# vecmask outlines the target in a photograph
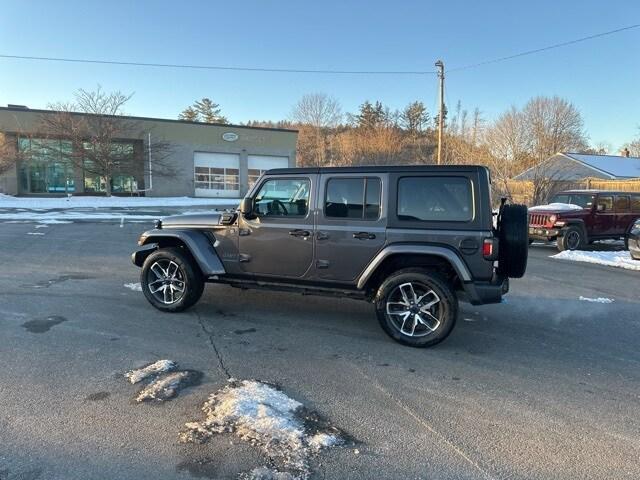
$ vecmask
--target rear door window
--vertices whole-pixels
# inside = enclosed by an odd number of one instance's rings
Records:
[[[603,212],[612,212],[613,210],[613,197],[611,196],[600,196],[597,201],[598,209],[598,211]]]
[[[634,213],[640,213],[640,195],[635,195],[631,196],[631,211]]]
[[[401,177],[398,182],[398,196],[397,215],[399,220],[410,221],[435,221],[464,222],[472,220],[474,216],[472,187],[469,179],[465,177],[454,177],[434,176],[432,177]]]
[[[380,213],[380,197],[381,190],[380,179],[376,178],[332,178],[327,181],[325,204],[325,216],[328,218],[339,218],[359,220],[374,220],[378,218]]]
[[[615,201],[615,208],[616,212],[618,212],[622,213],[629,212],[630,208],[630,201],[628,196],[616,196]]]

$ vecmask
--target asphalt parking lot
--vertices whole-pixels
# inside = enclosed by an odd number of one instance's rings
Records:
[[[392,342],[380,329],[371,306],[362,302],[208,286],[198,306],[182,314],[162,314],[152,308],[140,293],[123,286],[138,281],[138,270],[128,258],[145,224],[79,223],[38,227],[32,223],[0,223],[0,480],[146,479],[233,478],[265,463],[258,450],[230,435],[220,435],[203,445],[178,443],[178,435],[186,422],[202,419],[201,404],[232,377],[274,383],[352,438],[347,445],[328,449],[312,460],[312,478],[348,479],[640,479],[640,294],[640,272],[550,259],[555,249],[533,246],[526,278],[514,281],[505,304],[479,307],[463,304],[456,328],[449,339],[431,350],[411,349]],[[202,374],[201,384],[182,390],[178,397],[161,404],[135,404],[136,388],[122,378],[125,371],[165,357]],[[580,297],[613,299],[609,304],[580,301]]]

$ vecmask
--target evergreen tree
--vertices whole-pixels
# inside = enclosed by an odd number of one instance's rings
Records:
[[[419,101],[411,103],[401,112],[400,117],[402,127],[411,133],[414,134],[422,132],[427,126],[429,122],[429,115],[423,103]]]
[[[200,121],[200,116],[199,114],[193,107],[189,106],[180,113],[178,117],[180,120],[196,122],[194,121]]]
[[[369,101],[365,101],[360,107],[360,112],[353,117],[357,126],[357,127],[365,129],[374,129],[386,123],[388,119],[387,111],[381,102],[377,101],[373,105]]]
[[[220,105],[214,102],[210,99],[205,97],[199,100],[194,103],[193,108],[199,115],[202,121],[206,123],[228,123],[226,117],[221,115],[221,109]]]

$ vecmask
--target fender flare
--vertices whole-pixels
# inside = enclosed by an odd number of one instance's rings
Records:
[[[177,240],[183,243],[196,261],[202,272],[205,277],[227,273],[214,247],[209,239],[203,232],[197,230],[155,229],[142,233],[140,246],[155,244],[160,244],[163,238],[168,239]]]
[[[363,289],[369,279],[374,273],[378,267],[387,257],[397,254],[411,254],[436,256],[444,259],[448,261],[456,272],[463,284],[472,281],[472,277],[468,268],[462,259],[456,253],[449,249],[444,247],[432,245],[410,244],[403,244],[401,245],[392,245],[384,248],[378,253],[363,272],[358,279],[357,285],[358,289]]]
[[[574,226],[578,226],[582,231],[584,237],[584,241],[587,242],[589,241],[589,237],[587,232],[586,225],[583,219],[568,219],[565,225],[559,230],[558,235],[563,237],[568,227]]]

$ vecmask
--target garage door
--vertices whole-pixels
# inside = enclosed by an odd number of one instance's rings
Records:
[[[249,188],[251,188],[256,181],[266,170],[277,168],[287,168],[289,165],[289,161],[288,157],[276,156],[254,155],[248,155],[248,178]]]
[[[195,152],[194,157],[194,165],[195,195],[199,197],[240,197],[239,178],[239,155],[235,154]]]

